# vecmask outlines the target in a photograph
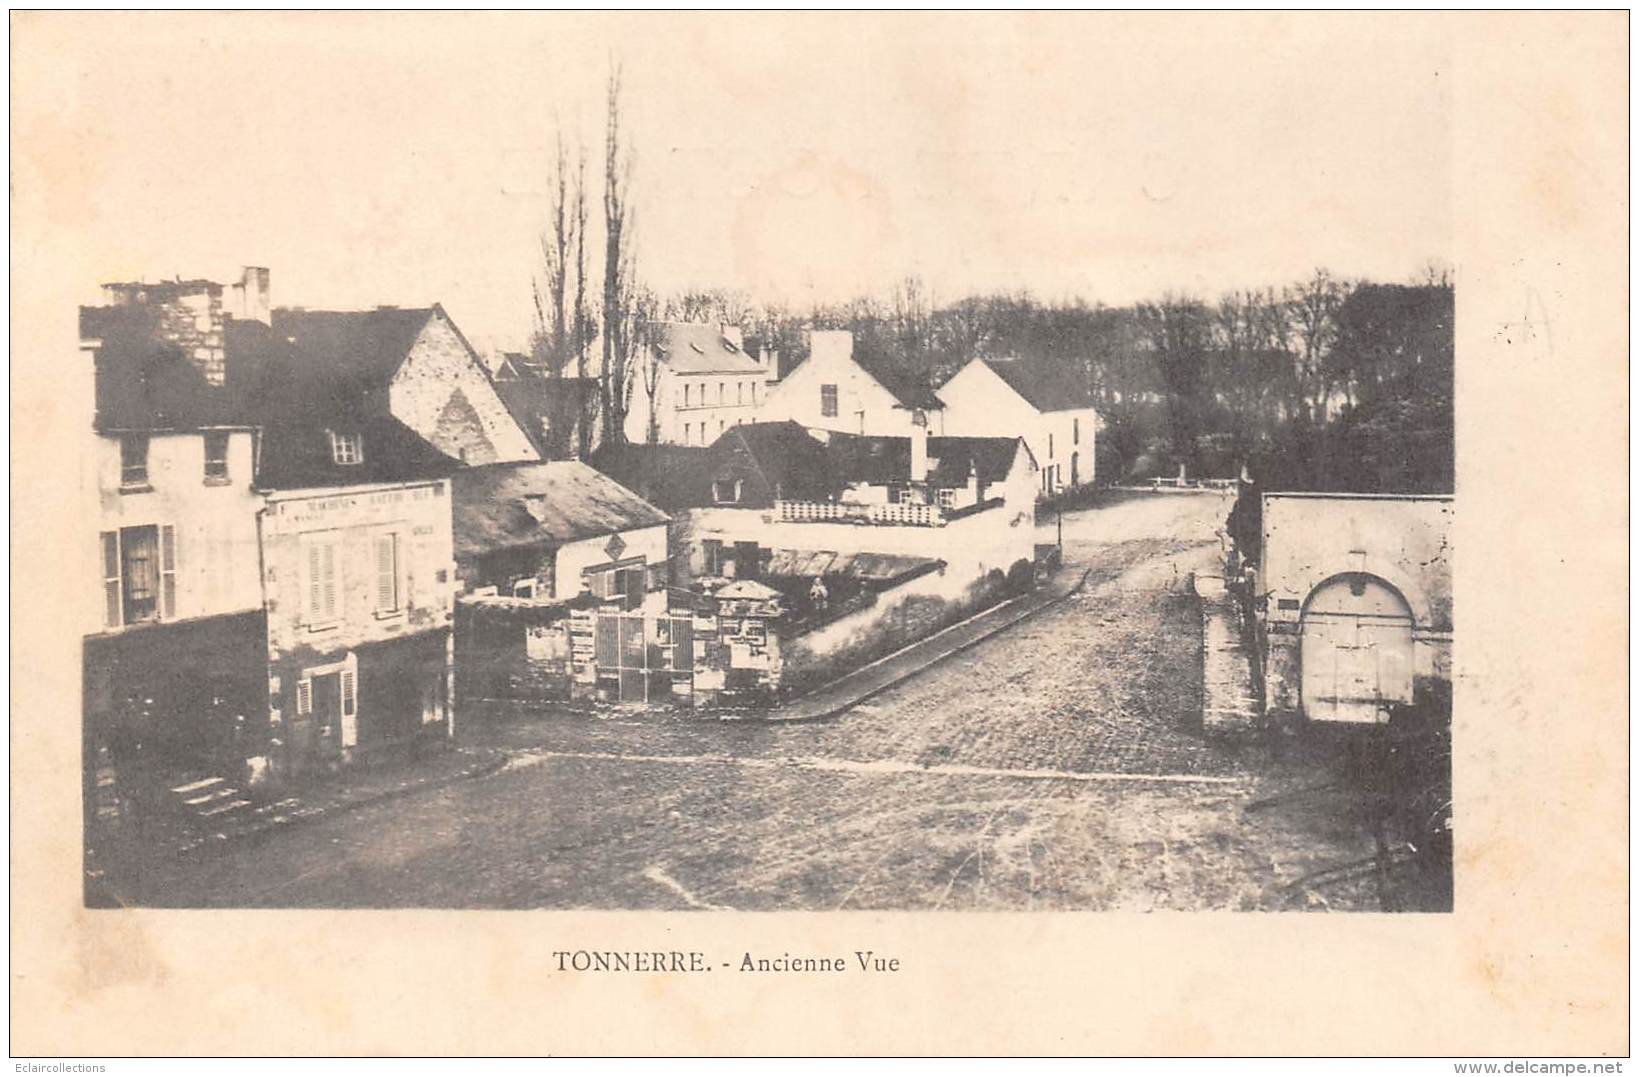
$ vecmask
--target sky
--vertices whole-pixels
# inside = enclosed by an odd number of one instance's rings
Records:
[[[339,309],[441,302],[481,349],[517,347],[527,338],[555,133],[586,142],[598,182],[604,83],[611,61],[623,68],[641,277],[659,293],[717,285],[800,308],[890,287],[917,273],[940,301],[995,288],[1119,305],[1177,290],[1203,295],[1294,280],[1322,265],[1343,276],[1404,280],[1451,256],[1451,45],[1440,18],[1283,14],[796,14],[100,13],[22,14],[13,21],[13,210],[44,213],[88,299],[104,279],[233,278],[244,264],[270,266],[275,304]]]

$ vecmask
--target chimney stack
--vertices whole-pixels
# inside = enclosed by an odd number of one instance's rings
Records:
[[[245,266],[242,271],[241,280],[233,286],[234,316],[241,320],[253,320],[271,325],[270,271],[267,267]]]
[[[910,439],[910,482],[915,483],[923,483],[927,481],[929,469],[928,458],[928,422],[926,414],[920,410],[912,412],[912,427]]]
[[[106,304],[112,306],[145,306],[154,312],[154,331],[157,337],[176,346],[211,385],[221,387],[225,380],[224,322],[221,284],[201,279],[179,280],[164,282],[115,282],[101,285]]]

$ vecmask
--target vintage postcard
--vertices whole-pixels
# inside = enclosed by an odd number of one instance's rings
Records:
[[[1626,14],[25,12],[12,14],[12,1053],[29,1055],[958,1053],[1616,1055],[1627,1053],[1626,399]]]

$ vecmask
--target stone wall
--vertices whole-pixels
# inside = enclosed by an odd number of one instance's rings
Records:
[[[443,312],[435,309],[390,385],[390,407],[393,415],[447,455],[471,465],[538,460],[539,455],[500,398],[481,364]]]

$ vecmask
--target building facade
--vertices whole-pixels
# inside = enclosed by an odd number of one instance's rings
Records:
[[[1088,387],[1069,374],[1062,364],[1016,359],[973,359],[937,390],[945,404],[946,430],[953,434],[996,436],[1009,435],[1023,437],[1039,465],[1040,492],[1046,497],[1095,482],[1095,446],[1099,421]]]
[[[292,777],[349,762],[372,751],[428,736],[444,737],[452,732],[454,560],[448,479],[269,491],[260,529],[268,624],[267,681],[272,736],[269,763]]]
[[[652,342],[638,359],[624,425],[628,443],[707,446],[728,429],[754,419],[763,405],[772,371],[766,363],[745,353],[742,333],[739,327],[663,321],[650,326]]]
[[[767,400],[758,417],[763,422],[792,421],[804,427],[854,435],[909,437],[916,425],[925,425],[933,435],[946,433],[942,397],[926,389],[866,368],[855,358],[851,331],[810,331],[810,356],[768,391]]]
[[[1301,716],[1311,721],[1368,724],[1386,721],[1389,707],[1441,697],[1450,688],[1452,639],[1451,546],[1454,500],[1449,496],[1289,493],[1263,494],[1261,557],[1255,576],[1255,592],[1262,600],[1263,670],[1267,714],[1276,718]]]
[[[86,766],[122,788],[158,788],[240,763],[265,737],[266,712],[260,665],[265,649],[265,623],[257,564],[256,518],[263,502],[253,480],[258,431],[239,422],[223,385],[220,346],[220,287],[204,282],[174,282],[140,294],[109,285],[113,305],[81,310],[81,356],[73,382],[84,390],[74,396],[86,406],[88,444],[82,481],[93,526],[73,538],[85,552],[88,617],[82,627]]]

